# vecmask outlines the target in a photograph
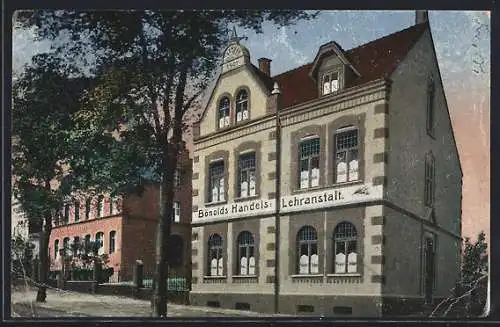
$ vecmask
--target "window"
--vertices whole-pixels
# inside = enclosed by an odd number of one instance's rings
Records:
[[[334,250],[335,256],[334,273],[338,274],[351,273],[358,273],[357,264],[357,231],[353,224],[346,222],[342,222],[335,227],[334,234]]]
[[[325,73],[323,76],[323,85],[322,83],[323,89],[322,94],[325,95],[336,92],[339,90],[339,76],[338,72],[328,72],[330,73]]]
[[[102,255],[104,252],[103,243],[103,239],[104,233],[102,232],[98,232],[96,235],[95,239],[98,255]]]
[[[434,134],[435,114],[435,108],[434,104],[435,100],[435,85],[433,81],[430,81],[428,85],[427,92],[427,123],[426,125],[428,134],[432,135]]]
[[[358,138],[358,130],[351,127],[338,130],[335,138],[336,154],[336,183],[355,181],[359,180],[359,161]]]
[[[221,160],[210,164],[209,171],[209,181],[210,185],[209,192],[209,202],[217,202],[225,200],[225,192],[224,169],[224,161]]]
[[[180,222],[180,202],[178,201],[174,201],[173,210],[173,222],[178,223]]]
[[[90,218],[91,206],[91,200],[90,198],[86,200],[85,209],[85,219],[89,219]]]
[[[297,235],[298,269],[297,269],[299,274],[315,274],[319,273],[318,249],[317,238],[317,233],[315,229],[311,226],[303,226],[299,231]]]
[[[246,90],[242,90],[238,92],[236,99],[236,122],[240,122],[241,121],[246,120],[249,118],[248,107],[248,94]]]
[[[237,239],[237,243],[238,247],[237,252],[238,257],[237,266],[238,268],[236,274],[239,275],[256,275],[255,268],[256,264],[254,250],[254,239],[251,233],[247,231],[242,231],[239,235]]]
[[[59,240],[55,240],[54,245],[54,258],[57,258],[59,255]]]
[[[116,231],[111,231],[109,234],[109,254],[111,254],[115,252],[116,242]]]
[[[110,196],[109,201],[109,215],[113,215],[114,205],[114,197],[112,196]]]
[[[238,197],[256,196],[256,157],[255,153],[249,153],[240,155],[238,163]]]
[[[74,206],[75,206],[74,213],[74,221],[77,222],[79,221],[79,215],[80,203],[79,201],[75,201]]]
[[[432,207],[434,202],[435,184],[435,168],[434,159],[431,153],[426,156],[425,165],[425,206]]]
[[[174,173],[174,185],[175,187],[179,187],[181,183],[181,170],[178,168],[177,168]]]
[[[97,217],[102,217],[103,211],[103,199],[104,199],[103,195],[99,195],[98,197],[97,206]]]
[[[63,252],[65,256],[70,255],[70,239],[71,238],[67,237],[63,239],[63,251],[65,252]]]
[[[91,247],[90,249],[91,243],[91,235],[89,234],[87,234],[84,239],[84,250],[85,254],[89,254],[91,251]]]
[[[320,141],[318,137],[314,136],[313,138],[304,139],[300,142],[299,147],[300,171],[300,177],[299,181],[300,189],[307,189],[307,188],[319,186],[319,165],[320,145]]]
[[[230,123],[229,119],[230,107],[230,102],[228,97],[225,97],[220,100],[219,107],[219,128],[227,127]]]
[[[73,240],[72,248],[73,252],[73,253],[77,255],[80,254],[80,237],[76,236],[75,236]]]
[[[69,211],[70,207],[69,204],[65,204],[64,207],[64,223],[67,224],[69,223]]]
[[[209,259],[208,265],[209,269],[208,274],[210,276],[223,276],[223,266],[224,268],[223,259],[223,241],[221,236],[217,234],[210,235],[208,242],[208,261]]]

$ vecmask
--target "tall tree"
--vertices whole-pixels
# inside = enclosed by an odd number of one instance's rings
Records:
[[[155,316],[166,316],[168,266],[166,250],[171,229],[171,219],[174,193],[173,178],[178,161],[178,154],[184,149],[183,136],[190,123],[199,114],[192,109],[199,107],[199,97],[206,88],[218,65],[220,56],[228,40],[230,25],[237,25],[261,33],[265,21],[281,26],[290,25],[302,19],[312,19],[317,12],[267,10],[253,11],[222,10],[170,11],[100,11],[86,12],[52,11],[22,12],[18,17],[20,24],[25,27],[36,25],[39,38],[56,39],[63,31],[67,37],[67,42],[60,42],[54,49],[63,58],[74,60],[85,49],[92,49],[94,68],[89,70],[99,81],[98,85],[87,93],[84,109],[74,118],[85,131],[73,136],[73,140],[83,148],[71,163],[80,186],[91,189],[124,190],[125,184],[137,186],[143,177],[158,181],[161,185],[156,257],[157,264],[155,290],[152,302]],[[104,151],[98,153],[96,146]]]
[[[67,67],[61,64],[60,60],[47,54],[43,54],[33,58],[33,65],[27,68],[13,86],[12,137],[12,157],[13,191],[28,219],[30,224],[42,226],[40,238],[40,277],[41,285],[38,290],[37,301],[44,302],[46,297],[46,285],[48,277],[49,263],[48,246],[52,225],[59,215],[63,204],[71,191],[69,176],[65,172],[65,160],[68,156],[69,150],[66,140],[68,131],[72,126],[72,113],[78,109],[77,103],[83,89],[88,88],[88,79],[70,79],[67,75]]]

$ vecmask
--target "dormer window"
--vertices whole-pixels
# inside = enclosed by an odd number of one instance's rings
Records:
[[[229,117],[230,109],[230,102],[228,97],[225,97],[220,100],[219,107],[219,128],[229,127],[230,123]]]
[[[249,118],[248,105],[248,94],[246,90],[242,90],[238,92],[236,99],[236,122],[240,122],[248,119]]]
[[[323,75],[322,83],[323,87],[322,86],[323,93],[321,94],[325,95],[336,92],[339,90],[339,76],[338,72],[328,72]]]

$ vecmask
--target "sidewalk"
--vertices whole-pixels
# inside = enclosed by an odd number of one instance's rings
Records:
[[[94,317],[151,317],[151,305],[149,301],[134,299],[126,297],[59,291],[47,289],[47,299],[45,303],[36,303],[36,290],[22,291],[13,291],[11,298],[13,308],[12,313],[12,317],[32,317],[32,303],[37,317],[46,316],[69,317],[81,316]],[[206,307],[193,306],[172,304],[168,304],[168,317],[193,317],[216,316],[231,316],[264,317],[269,315],[254,312]]]

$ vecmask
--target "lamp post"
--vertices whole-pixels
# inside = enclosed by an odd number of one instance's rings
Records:
[[[279,301],[280,273],[280,232],[280,209],[281,187],[281,135],[280,112],[280,96],[281,92],[277,83],[275,81],[274,87],[271,94],[276,97],[276,139],[275,143],[276,147],[276,164],[275,171],[276,169],[275,190],[275,269],[274,292],[274,309],[275,313],[279,313]]]

